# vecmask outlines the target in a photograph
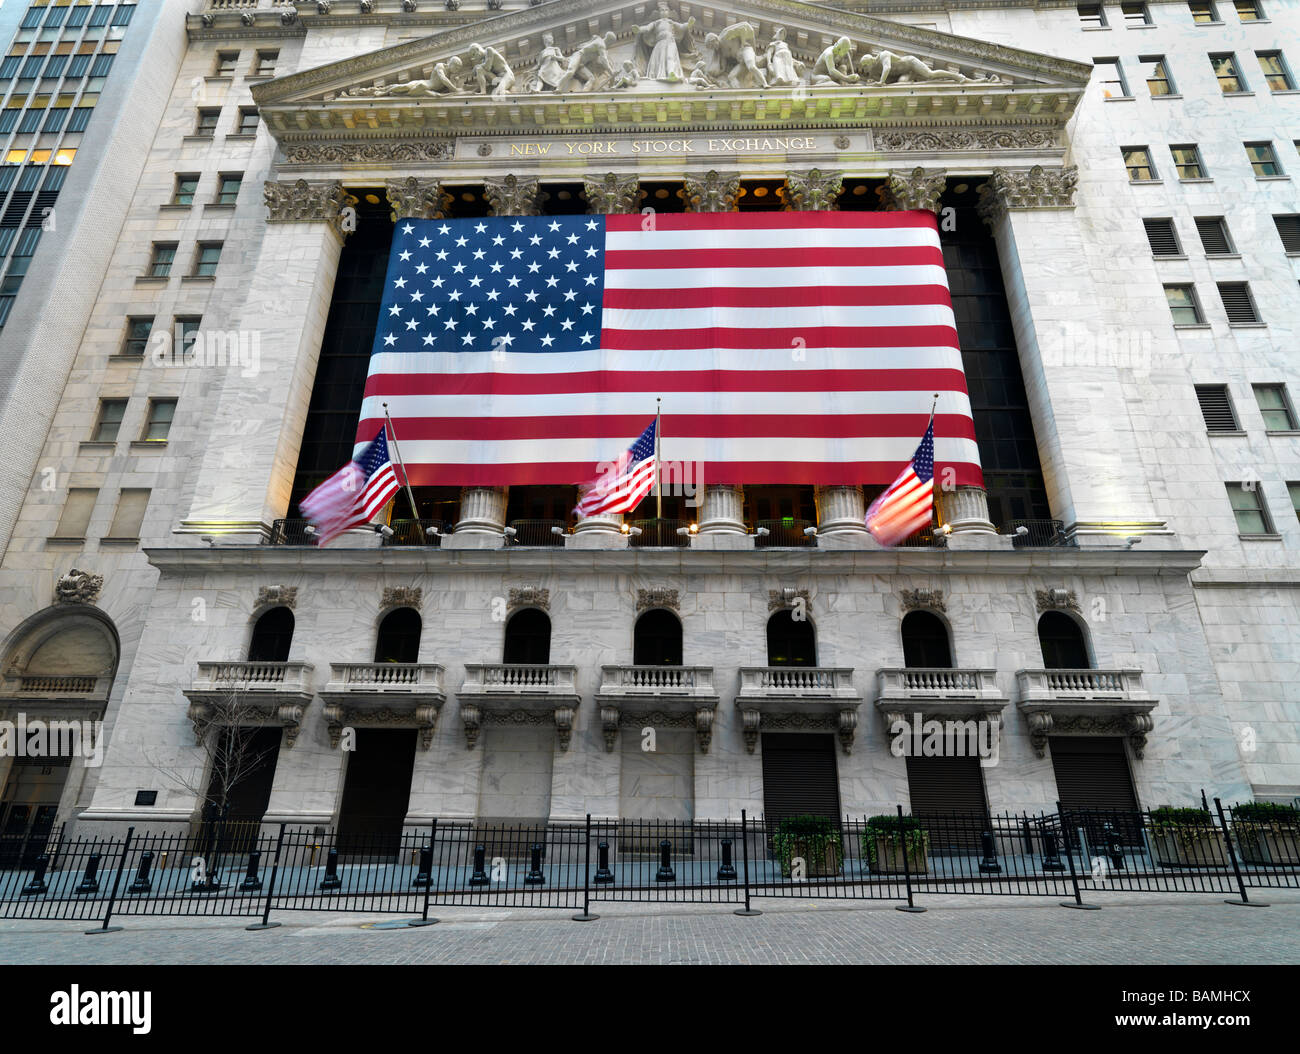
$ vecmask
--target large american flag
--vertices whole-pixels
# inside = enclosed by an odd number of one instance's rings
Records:
[[[658,395],[663,397],[661,459],[700,466],[699,480],[715,483],[885,484],[908,458],[937,391],[938,465],[954,469],[953,484],[982,484],[978,455],[935,217],[929,212],[788,212],[398,220],[357,438],[359,448],[383,422],[384,401],[401,433],[408,477],[413,485],[567,484],[594,477],[597,464],[637,436]]]

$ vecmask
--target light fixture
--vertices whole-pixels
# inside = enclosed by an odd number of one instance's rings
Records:
[[[210,535],[201,535],[201,540],[206,543],[210,546],[214,545],[216,540],[214,536]]]
[[[1027,536],[1030,530],[1024,525],[1018,525],[1015,530],[1015,535],[1021,537]]]
[[[626,535],[630,533],[630,526],[625,522],[620,525],[620,532]]]
[[[952,526],[949,524],[942,524],[939,529],[945,536],[952,534]]]
[[[642,529],[638,527],[631,527],[628,533],[633,537],[639,537],[642,533]]]
[[[561,527],[553,525],[550,529],[551,533],[555,535],[563,536],[565,532]]]
[[[425,529],[426,536],[435,537],[439,536],[440,532],[436,526],[430,526]]]
[[[315,536],[317,533],[316,527],[309,525],[304,528],[304,533],[308,536]]]
[[[770,530],[765,527],[758,527],[755,532],[756,536],[761,537],[766,537],[770,535]]]
[[[689,536],[690,532],[689,527],[680,527],[676,529],[677,536]]]
[[[691,523],[688,528],[691,534],[697,534],[699,529],[697,523]]]
[[[1130,536],[1125,539],[1127,549],[1131,549],[1135,545],[1140,543],[1143,539],[1139,536]]]
[[[816,537],[818,533],[816,526],[811,526],[804,529],[803,534],[807,537]]]
[[[510,526],[508,526],[503,529],[504,536],[508,538],[515,538],[517,535],[517,530]]]
[[[377,529],[379,534],[383,536],[385,539],[392,538],[395,533],[391,527],[386,525],[380,525]]]

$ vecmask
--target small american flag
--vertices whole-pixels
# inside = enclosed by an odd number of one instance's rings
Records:
[[[919,529],[931,523],[933,510],[934,442],[934,425],[932,419],[921,442],[907,466],[889,488],[874,501],[867,511],[865,519],[868,530],[884,546],[894,546]]]
[[[612,466],[611,470],[589,485],[589,489],[579,502],[576,511],[579,516],[632,511],[654,485],[656,461],[655,450],[657,422],[652,422]]]
[[[315,489],[299,503],[300,509],[320,533],[319,545],[324,545],[344,531],[355,526],[364,526],[390,500],[400,487],[395,468],[389,457],[385,429],[381,428],[373,440],[350,462]]]

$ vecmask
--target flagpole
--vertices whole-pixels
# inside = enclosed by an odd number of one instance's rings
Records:
[[[394,451],[399,465],[401,467],[403,479],[415,520],[420,519],[414,495],[409,482],[409,477],[401,456],[395,429],[388,411],[388,403],[382,403],[386,421],[386,428],[391,430],[392,434]]]
[[[662,519],[662,494],[660,468],[661,413],[661,397],[657,397],[655,444],[655,481],[656,503],[656,519]]]

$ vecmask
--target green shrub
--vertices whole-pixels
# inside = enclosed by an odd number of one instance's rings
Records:
[[[1300,809],[1288,804],[1265,802],[1251,802],[1233,806],[1232,815],[1234,820],[1247,822],[1292,825],[1300,823]]]
[[[896,850],[901,844],[910,858],[927,855],[929,847],[928,835],[917,818],[908,816],[901,818],[893,813],[868,817],[862,837],[862,850],[872,870],[878,869],[878,846],[883,844],[887,850]]]
[[[843,844],[837,822],[824,816],[802,815],[787,818],[779,822],[772,839],[773,848],[781,863],[784,876],[789,876],[792,860],[796,857],[802,857],[811,865],[825,859],[828,848],[833,846],[837,852],[836,865],[843,854]]]
[[[1210,813],[1205,809],[1190,807],[1176,807],[1165,805],[1150,811],[1150,817],[1153,828],[1159,830],[1167,827],[1190,826],[1209,826],[1212,822]]]

